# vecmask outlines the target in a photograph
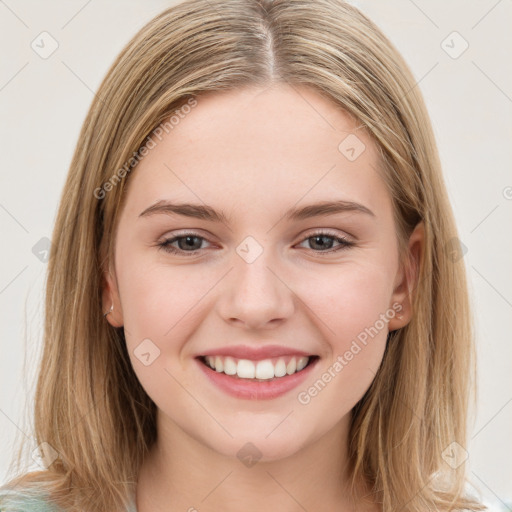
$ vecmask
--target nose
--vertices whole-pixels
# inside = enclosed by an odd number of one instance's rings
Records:
[[[226,322],[233,324],[238,324],[248,329],[262,329],[274,327],[292,316],[294,309],[294,293],[275,259],[271,257],[266,250],[254,261],[249,262],[235,254],[234,261],[234,267],[224,281],[220,297],[217,303],[219,313]]]

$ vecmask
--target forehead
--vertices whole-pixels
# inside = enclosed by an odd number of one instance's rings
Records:
[[[364,204],[374,211],[389,207],[389,199],[378,171],[377,151],[371,138],[358,124],[337,105],[310,88],[279,84],[268,88],[246,88],[233,91],[211,92],[196,98],[198,104],[179,117],[179,121],[160,136],[162,140],[152,137],[156,144],[139,163],[130,179],[127,203],[140,210],[161,199],[202,202],[213,206],[228,203],[254,213],[264,211],[277,202],[288,207],[300,201],[348,199]]]

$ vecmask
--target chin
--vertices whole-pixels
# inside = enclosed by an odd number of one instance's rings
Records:
[[[249,468],[256,462],[269,462],[284,459],[295,454],[304,446],[307,441],[303,435],[294,435],[290,432],[289,425],[285,426],[285,422],[276,428],[279,423],[273,421],[271,426],[269,422],[264,428],[255,428],[254,423],[246,428],[241,428],[238,430],[228,429],[234,437],[227,439],[227,436],[222,436],[219,443],[208,442],[208,446],[213,450],[222,455],[228,457],[237,458]]]

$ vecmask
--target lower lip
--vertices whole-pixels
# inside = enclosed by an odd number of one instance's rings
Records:
[[[312,371],[319,359],[315,358],[311,363],[299,372],[267,381],[257,381],[229,376],[222,372],[217,372],[206,365],[197,358],[196,361],[200,368],[213,384],[226,393],[236,398],[252,400],[266,400],[276,398],[292,390],[304,381]]]

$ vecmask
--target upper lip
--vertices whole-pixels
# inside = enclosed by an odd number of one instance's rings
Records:
[[[230,356],[239,359],[260,360],[282,356],[292,356],[311,357],[312,354],[292,348],[278,345],[255,346],[243,345],[237,345],[235,346],[225,346],[203,352],[200,356]]]

